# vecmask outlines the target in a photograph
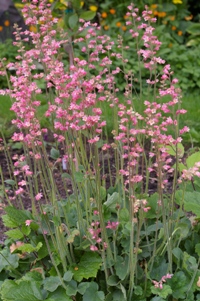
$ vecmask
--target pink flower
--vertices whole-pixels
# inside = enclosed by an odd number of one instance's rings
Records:
[[[115,231],[117,228],[119,224],[119,222],[112,222],[108,221],[106,228],[107,228],[111,229]]]
[[[91,245],[90,248],[91,251],[98,251],[98,249],[95,245]]]
[[[35,197],[35,198],[38,202],[43,196],[42,193],[38,193]]]
[[[26,220],[25,222],[26,226],[30,226],[30,225],[32,221],[33,220]]]

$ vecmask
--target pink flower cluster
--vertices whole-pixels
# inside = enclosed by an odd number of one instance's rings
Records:
[[[166,279],[168,279],[172,278],[173,274],[168,274],[164,276],[163,276],[160,281],[158,281],[152,280],[153,285],[154,283],[155,288],[158,288],[163,289],[163,283],[167,282],[166,281]]]

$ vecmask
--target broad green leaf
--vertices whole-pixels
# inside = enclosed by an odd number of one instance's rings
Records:
[[[85,293],[86,289],[90,286],[90,282],[83,282],[79,284],[78,287],[78,292],[82,295]]]
[[[192,275],[194,272],[195,271],[198,269],[198,265],[195,257],[191,256],[186,252],[183,253],[183,258],[182,269],[183,269]]]
[[[10,216],[6,214],[7,215],[4,215],[1,217],[3,221],[3,223],[6,227],[11,228],[16,228],[18,226],[18,222],[14,221]]]
[[[104,206],[109,209],[116,210],[116,205],[120,203],[119,197],[119,193],[115,192],[111,195],[108,194],[107,199],[107,200],[108,201],[104,202]]]
[[[180,265],[183,257],[183,253],[181,249],[177,247],[178,248],[174,248],[172,251],[173,254],[175,258],[174,257],[174,262],[175,262],[178,268],[180,268]]]
[[[76,295],[78,289],[77,288],[77,282],[73,280],[71,280],[66,286],[66,293],[69,297],[70,296]]]
[[[187,27],[186,31],[192,35],[200,35],[200,24],[198,23],[195,23],[191,24],[191,25]]]
[[[176,156],[176,152],[177,150],[178,157],[181,158],[183,157],[184,153],[184,146],[180,143],[178,143],[177,146],[177,148],[173,145],[174,146],[170,145],[166,146],[167,152],[169,154],[173,156]]]
[[[128,256],[127,256],[124,258],[120,256],[117,256],[115,265],[116,275],[122,280],[124,280],[127,275],[128,267],[129,259],[128,261]]]
[[[112,275],[108,277],[110,278],[107,279],[107,284],[110,286],[117,286],[120,280],[119,279],[116,275]]]
[[[92,252],[86,252],[88,253],[84,253],[84,254],[81,258],[79,264],[77,264],[77,270],[73,270],[72,272],[74,273],[74,279],[79,282],[80,282],[84,279],[88,279],[92,277],[96,277],[98,271],[102,264],[102,260],[100,256],[96,253]]]
[[[157,281],[161,281],[160,280],[163,276],[167,274],[168,266],[168,265],[165,258],[162,256],[157,256],[154,262],[154,264],[152,270],[150,274],[151,279],[153,279]]]
[[[83,296],[83,301],[104,301],[105,299],[105,297],[104,292],[100,291],[98,291],[98,284],[94,282],[91,282],[89,287],[86,290],[86,291]]]
[[[71,271],[67,271],[67,273],[66,271],[63,277],[63,280],[67,282],[72,280],[73,274]]]
[[[37,251],[42,247],[42,243],[40,241],[35,248],[33,245],[29,244],[24,244],[18,247],[17,250],[19,250],[23,253],[30,253],[36,251]]]
[[[6,180],[4,182],[9,185],[14,186],[16,183],[14,180],[10,179]]]
[[[95,17],[96,13],[96,12],[89,11],[85,11],[80,14],[80,19],[85,19],[83,20],[89,21],[93,19]]]
[[[59,286],[56,290],[57,291],[51,292],[50,292],[48,296],[51,299],[49,300],[53,299],[53,301],[72,301],[71,297],[67,295],[65,289]]]
[[[78,22],[79,19],[77,14],[76,13],[72,15],[71,15],[68,20],[69,27],[72,29],[73,29],[77,26]]]
[[[76,229],[74,230],[73,230],[71,234],[67,237],[67,242],[69,243],[73,243],[76,236],[80,235],[80,231]]]
[[[40,287],[41,283],[40,282],[30,281],[20,281],[17,283],[12,280],[5,280],[1,287],[1,295],[3,300],[8,301],[34,301],[43,300],[42,292]]]
[[[165,284],[164,284],[162,289],[158,288],[155,288],[153,285],[151,288],[151,292],[154,294],[158,295],[163,298],[167,298],[168,295],[172,294],[172,290],[170,286]]]
[[[31,219],[32,217],[30,212],[28,211],[16,209],[16,208],[12,206],[9,206],[5,208],[6,213],[7,213],[11,220],[19,226],[23,224],[24,224],[27,219]]]
[[[191,227],[191,225],[188,219],[188,222],[184,221],[186,222],[182,222],[178,223],[177,229],[176,227],[174,231],[175,232],[176,230],[176,236],[178,233],[178,235],[181,239],[185,239],[188,235]]]
[[[172,290],[172,294],[175,299],[185,299],[186,297],[186,295],[185,294],[188,288],[188,280],[183,271],[179,271],[173,275],[171,279],[168,279],[168,282]]]
[[[61,285],[61,281],[59,277],[57,276],[51,276],[49,277],[44,279],[43,281],[44,289],[48,290],[46,291],[54,292],[58,287],[59,286]]]
[[[60,151],[54,148],[52,148],[50,152],[50,157],[55,160],[57,160],[60,156]]]
[[[200,218],[200,192],[194,191],[192,192],[185,192],[184,197],[184,210],[187,212],[192,212],[198,217],[196,218]]]
[[[189,156],[186,160],[187,167],[190,168],[194,167],[195,163],[199,162],[200,160],[200,152],[197,152]]]
[[[7,231],[6,230],[5,235],[6,235],[10,238],[17,240],[21,239],[25,236],[24,235],[19,229],[15,229]]]
[[[82,183],[84,180],[84,174],[81,172],[75,172],[74,174],[74,178],[77,183]]]
[[[106,190],[102,185],[100,188],[100,201],[101,201],[105,200],[106,196]]]
[[[119,220],[120,224],[125,222],[125,223],[129,221],[129,216],[130,214],[128,209],[126,208],[122,208],[119,213]]]
[[[67,178],[71,179],[71,178],[70,174],[66,173],[62,173],[61,177],[63,178]]]
[[[144,217],[147,218],[152,218],[159,217],[161,214],[161,212],[158,212],[158,207],[157,203],[159,199],[158,193],[154,193],[154,194],[150,196],[147,200],[148,204],[146,205],[151,208],[151,209],[144,213]]]
[[[11,254],[9,249],[4,248],[1,252],[0,250],[0,273],[4,268],[15,269],[19,266],[18,265],[19,258],[17,254]]]
[[[200,243],[199,243],[195,245],[195,251],[199,257],[200,255]]]

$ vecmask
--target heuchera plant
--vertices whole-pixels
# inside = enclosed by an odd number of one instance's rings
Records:
[[[186,111],[180,108],[181,94],[169,65],[156,54],[161,45],[154,33],[152,12],[146,6],[141,18],[137,9],[132,3],[128,8],[126,24],[135,43],[138,62],[141,71],[137,75],[126,69],[126,63],[132,59],[126,57],[127,46],[119,36],[117,53],[112,50],[114,43],[109,36],[102,35],[98,25],[80,20],[80,28],[72,36],[55,27],[58,20],[52,17],[50,7],[45,0],[34,0],[24,6],[23,11],[27,26],[37,26],[37,32],[23,32],[28,37],[22,39],[16,27],[16,44],[19,48],[15,63],[6,65],[15,68],[16,75],[10,77],[11,87],[0,92],[9,95],[13,101],[12,109],[17,115],[13,122],[17,129],[11,140],[23,144],[23,153],[11,155],[5,141],[5,152],[8,163],[9,178],[2,182],[5,201],[7,205],[3,219],[4,223],[10,230],[6,232],[7,238],[0,254],[1,284],[0,291],[1,299],[6,301],[65,300],[150,300],[154,301],[173,300],[198,300],[200,270],[199,266],[200,244],[199,227],[195,220],[188,217],[187,211],[191,211],[200,217],[199,194],[199,169],[200,153],[195,153],[182,162],[184,151],[180,137],[188,128],[179,129],[178,117]],[[50,125],[48,129],[41,128],[37,110],[40,105],[38,95],[45,93],[35,84],[38,79],[46,81],[47,108],[45,113]],[[106,112],[111,109],[114,125],[111,137],[106,126]],[[121,96],[115,80],[119,73],[124,74],[125,90]],[[142,84],[142,71],[145,67],[150,72],[144,87]],[[69,65],[64,65],[61,55],[65,51],[69,56]],[[29,199],[33,210],[25,210],[23,201]],[[24,51],[23,42],[32,43],[32,50]],[[112,60],[119,60],[119,67],[113,69]],[[37,72],[36,63],[43,65],[43,72]],[[135,89],[134,82],[140,83],[140,90]],[[53,141],[50,145],[48,136],[53,134]],[[2,71],[0,75],[6,75],[6,71]]]

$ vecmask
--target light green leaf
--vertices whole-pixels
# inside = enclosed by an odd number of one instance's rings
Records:
[[[129,221],[129,214],[130,216],[129,211],[127,208],[122,208],[119,213],[119,220],[120,224],[125,222],[125,223]]]
[[[40,286],[40,282],[28,281],[20,281],[17,283],[12,280],[5,280],[1,287],[1,295],[3,300],[8,301],[34,301],[43,300],[42,292],[41,291]]]
[[[52,148],[50,152],[50,157],[55,160],[57,160],[60,156],[60,151],[54,148]]]
[[[6,214],[7,215],[4,215],[1,217],[3,221],[3,223],[6,227],[11,228],[16,228],[18,226],[18,222],[15,222],[10,216]]]
[[[185,293],[187,292],[188,286],[189,285],[188,280],[183,271],[179,271],[173,275],[171,279],[168,279],[168,282],[172,290],[172,294],[175,299],[185,299],[186,297]]]
[[[193,212],[199,219],[200,217],[200,192],[194,191],[192,192],[185,192],[184,197],[184,210],[187,212]]]
[[[18,229],[15,229],[7,231],[6,230],[5,235],[6,235],[10,238],[17,240],[23,238],[24,236],[22,232]]]
[[[52,299],[49,300],[53,299],[53,301],[72,301],[71,297],[67,295],[65,289],[59,286],[56,290],[57,291],[51,292],[50,292],[48,297]]]
[[[199,257],[200,255],[200,243],[199,243],[195,245],[195,251]]]
[[[199,162],[200,160],[200,152],[197,152],[189,156],[186,160],[187,167],[190,168],[194,167],[195,163]]]
[[[75,172],[74,174],[74,178],[77,183],[82,183],[84,180],[84,174],[81,172]]]
[[[116,275],[122,280],[124,280],[127,275],[128,268],[128,264],[129,260],[128,261],[128,256],[127,256],[124,258],[120,256],[117,256],[115,265]]]
[[[98,291],[98,284],[94,282],[91,282],[89,287],[87,289],[83,296],[83,301],[104,301],[105,299],[105,297],[104,292],[100,291]]]
[[[74,242],[74,238],[79,235],[80,235],[80,234],[79,230],[75,229],[76,230],[73,230],[71,234],[67,237],[67,242],[69,243],[73,243]]]
[[[20,246],[15,250],[19,250],[23,253],[30,253],[36,251],[37,251],[42,247],[42,243],[40,241],[35,248],[34,246],[30,244],[25,244]]]
[[[9,217],[11,221],[12,221],[19,226],[23,224],[24,224],[27,219],[31,219],[32,217],[30,212],[28,211],[16,209],[16,208],[12,206],[9,206],[5,208],[5,210]]]
[[[5,268],[10,268],[14,269],[18,267],[18,264],[19,258],[17,254],[11,254],[9,249],[4,248],[1,252],[0,250],[0,272]]]
[[[73,276],[73,273],[71,271],[67,271],[67,273],[66,271],[63,277],[63,280],[67,282],[71,281]]]
[[[168,295],[172,294],[172,290],[170,286],[165,284],[164,284],[162,289],[158,288],[155,288],[153,285],[151,288],[151,292],[154,294],[158,295],[163,298],[167,298]]]
[[[96,13],[96,12],[89,11],[85,11],[81,13],[80,18],[81,19],[85,19],[83,20],[89,21],[93,19],[95,17]]]
[[[14,180],[10,179],[6,180],[4,182],[9,185],[14,186],[16,183]]]
[[[49,277],[44,279],[43,281],[44,289],[48,290],[46,291],[54,292],[61,284],[60,278],[57,276],[51,276]]]
[[[90,282],[83,282],[79,284],[78,287],[78,292],[82,295],[85,293],[86,289],[90,286]]]
[[[110,278],[107,279],[107,284],[110,286],[117,286],[120,280],[119,279],[116,275],[112,275],[108,277]]]
[[[116,210],[116,205],[119,204],[120,200],[119,202],[119,193],[115,192],[111,195],[108,194],[107,200],[106,203],[105,201],[103,205],[107,208],[109,209]]]
[[[172,145],[170,145],[166,146],[167,152],[169,154],[173,156],[176,156],[176,152],[177,150],[178,157],[181,158],[183,157],[184,153],[184,146],[180,143],[177,144],[177,149],[176,146]]]
[[[72,29],[73,29],[77,26],[78,22],[79,19],[77,14],[76,13],[72,15],[71,15],[68,20],[69,27]]]
[[[72,280],[69,282],[68,283],[66,287],[66,293],[69,297],[70,296],[76,295],[77,291],[77,282],[73,280]]]
[[[98,271],[102,264],[102,260],[100,256],[96,253],[92,252],[87,252],[82,256],[80,261],[78,265],[77,263],[77,270],[73,270],[72,272],[74,273],[74,279],[80,282],[84,279],[88,279],[92,277],[96,277]]]

